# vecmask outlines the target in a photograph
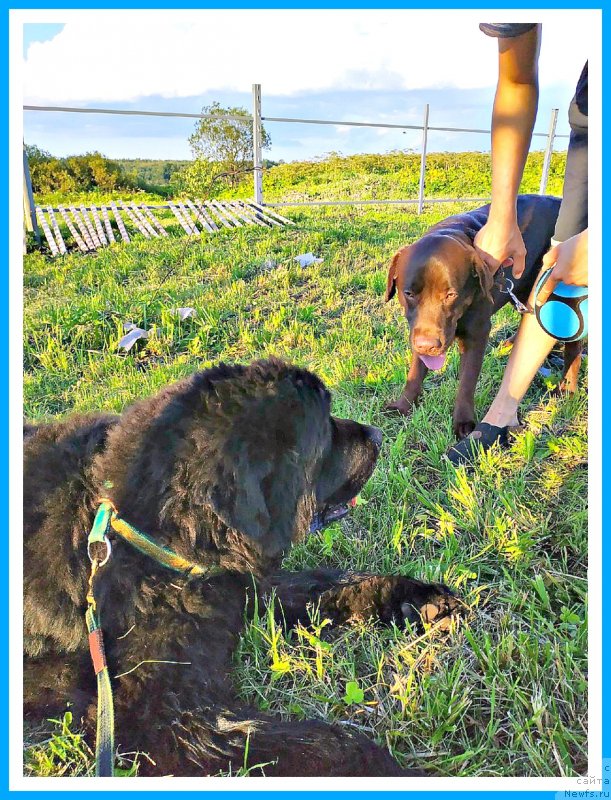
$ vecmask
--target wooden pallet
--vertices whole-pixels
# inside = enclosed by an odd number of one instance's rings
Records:
[[[183,201],[170,202],[166,205],[154,206],[121,201],[99,206],[84,206],[36,207],[36,217],[43,231],[52,256],[59,256],[68,252],[68,245],[64,239],[67,229],[75,245],[83,252],[95,251],[118,241],[129,242],[136,233],[147,239],[167,237],[168,233],[153,212],[158,209],[170,209],[188,236],[198,236],[222,230],[253,226],[268,228],[287,226],[296,224],[274,211],[252,201],[244,200],[223,201],[211,200]],[[59,226],[63,221],[65,225],[63,233]]]

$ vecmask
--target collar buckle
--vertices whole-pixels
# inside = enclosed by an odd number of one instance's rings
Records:
[[[532,313],[532,310],[518,299],[514,292],[514,281],[505,273],[503,273],[502,277],[504,281],[504,286],[500,286],[500,292],[509,296],[517,311],[521,314],[527,314]]]

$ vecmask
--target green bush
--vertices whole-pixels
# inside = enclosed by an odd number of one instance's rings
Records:
[[[66,192],[98,190],[111,191],[118,189],[134,189],[135,180],[125,172],[121,165],[97,152],[63,158],[57,158],[35,146],[25,146],[28,157],[33,190],[37,194],[46,194],[52,192]]]

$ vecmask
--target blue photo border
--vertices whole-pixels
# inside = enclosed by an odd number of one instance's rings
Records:
[[[8,195],[9,174],[8,145],[9,15],[10,10],[93,9],[161,9],[171,7],[169,2],[133,0],[125,4],[114,0],[96,3],[70,0],[46,3],[34,1],[7,3],[1,18],[2,38],[4,49],[2,90],[4,95],[5,122],[1,135],[6,141],[1,170],[2,181],[5,188],[5,258],[1,268],[2,280],[0,330],[5,346],[0,399],[2,451],[2,479],[0,483],[0,496],[5,524],[3,547],[4,556],[0,561],[1,579],[0,610],[3,627],[0,664],[2,726],[0,730],[0,796],[30,798],[47,795],[50,791],[10,791],[9,785],[8,755],[9,751],[9,654],[8,641],[9,619],[9,574],[8,544],[10,535],[19,536],[19,532],[9,530],[8,522],[10,465],[9,460],[9,396],[8,373],[9,310]],[[605,105],[607,64],[604,54],[605,43],[610,41],[607,2],[591,3],[543,0],[529,5],[520,2],[494,3],[471,0],[461,4],[408,2],[404,0],[384,0],[379,4],[357,0],[337,0],[325,3],[320,0],[274,2],[270,0],[249,3],[242,0],[192,3],[181,0],[176,9],[253,9],[293,8],[298,9],[399,9],[404,8],[440,10],[451,9],[475,10],[492,8],[525,10],[558,9],[602,9],[603,31],[603,82],[602,143],[603,188],[608,170],[608,160],[605,155],[604,134],[609,113]],[[425,798],[439,800],[449,795],[460,800],[492,796],[504,799],[517,798],[522,800],[609,797],[611,782],[601,787],[584,785],[581,791],[448,791],[405,791],[357,792],[327,791],[316,792],[316,797],[322,800],[349,796],[376,800],[391,800],[395,798]],[[104,798],[143,792],[188,798],[203,794],[216,800],[253,795],[253,791],[199,791],[153,790],[144,788],[135,790],[69,791],[69,798]],[[609,664],[609,640],[602,638],[603,678],[602,707],[603,728],[601,762],[603,766],[603,779],[611,780],[611,732],[604,722],[609,716],[611,697],[605,681],[604,665]],[[611,431],[604,425],[601,432],[603,459],[602,473],[603,491],[610,489],[608,471],[604,456],[611,443]],[[602,594],[603,610],[611,596],[611,590],[605,586],[604,577],[609,559],[609,546],[604,537],[606,527],[603,523],[602,562],[603,577]],[[312,791],[270,790],[270,794],[278,796],[288,795],[296,800],[311,800]],[[611,314],[611,304],[603,293],[603,332],[606,312]],[[609,377],[603,373],[603,422],[606,408],[605,398]],[[607,207],[603,189],[602,208],[603,231],[606,231]],[[603,273],[603,290],[609,283],[609,274]],[[255,790],[255,796],[265,796],[269,791]],[[603,626],[606,619],[603,611]]]

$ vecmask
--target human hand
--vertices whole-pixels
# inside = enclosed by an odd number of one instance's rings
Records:
[[[537,307],[544,304],[558,283],[562,282],[569,285],[588,286],[588,229],[551,248],[543,258],[543,269],[553,268],[552,272],[541,288],[536,299]]]
[[[519,278],[523,273],[525,266],[526,249],[515,217],[510,219],[500,219],[489,217],[488,221],[477,234],[474,240],[474,245],[478,253],[493,275],[502,266],[512,266],[512,273],[515,278]]]

